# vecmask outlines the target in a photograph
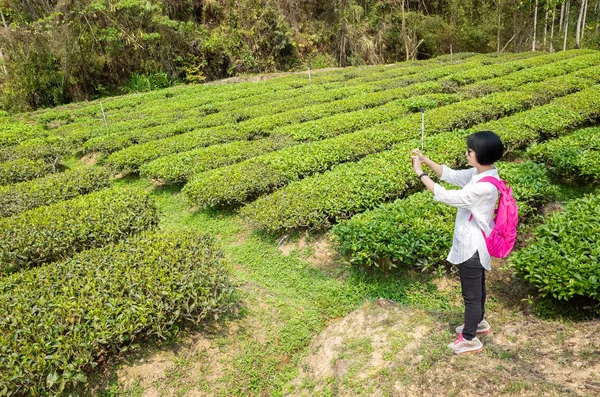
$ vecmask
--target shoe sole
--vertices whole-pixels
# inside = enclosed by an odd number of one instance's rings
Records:
[[[476,336],[486,335],[492,332],[492,329],[491,326],[488,330],[484,331],[480,331],[476,332]],[[460,332],[456,332],[456,334],[460,334]]]
[[[466,351],[462,352],[455,352],[456,355],[470,354],[477,353],[481,352],[484,348],[484,346],[481,346],[479,349],[475,350]]]

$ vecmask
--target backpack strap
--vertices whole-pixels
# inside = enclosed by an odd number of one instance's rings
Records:
[[[492,176],[486,176],[479,180],[477,183],[482,182],[488,182],[492,184],[496,187],[499,192],[501,191],[502,184],[501,183],[502,181]],[[469,222],[472,221],[473,217],[472,213],[469,218]]]

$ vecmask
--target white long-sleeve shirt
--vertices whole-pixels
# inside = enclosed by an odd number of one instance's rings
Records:
[[[476,167],[464,170],[454,170],[442,164],[443,170],[441,180],[463,188],[459,190],[449,190],[436,183],[434,187],[434,200],[458,208],[455,225],[452,247],[447,259],[450,263],[458,264],[470,259],[478,250],[482,266],[487,270],[491,270],[491,257],[488,252],[484,238],[481,232],[483,230],[486,235],[490,234],[494,226],[493,217],[498,194],[496,187],[490,183],[476,183],[485,176],[492,176],[499,179],[497,169],[489,170],[478,174]],[[468,221],[472,214],[473,219]]]

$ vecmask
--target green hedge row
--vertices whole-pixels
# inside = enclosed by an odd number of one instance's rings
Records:
[[[552,54],[537,56],[532,55],[532,58],[526,58],[525,60],[511,64],[500,64],[495,67],[477,69],[472,71],[466,71],[462,73],[454,74],[444,79],[448,81],[457,83],[461,85],[471,84],[483,80],[503,75],[508,73],[503,69],[508,68],[512,73],[527,67],[540,66],[550,62],[567,59],[583,55],[597,53],[595,50],[570,50]]]
[[[531,158],[537,161],[543,161],[549,166],[552,173],[561,180],[569,182],[574,181],[582,184],[591,183],[598,183],[600,180],[600,128],[597,127],[584,129],[577,131],[572,134],[538,144],[535,144],[528,148],[527,155]]]
[[[2,148],[18,144],[22,141],[38,137],[42,137],[46,135],[46,132],[39,126],[33,125],[11,120],[12,121],[3,121],[0,125],[0,148]]]
[[[562,56],[578,54],[576,57],[571,57],[548,64],[523,70],[504,76],[475,83],[468,86],[468,91],[474,95],[478,96],[487,94],[491,92],[510,90],[519,85],[533,82],[542,81],[552,77],[575,72],[600,64],[600,52],[595,51],[590,53],[586,51],[580,57],[579,52],[572,52]]]
[[[26,158],[23,158],[12,161],[0,162],[0,186],[22,182],[45,176],[54,172],[56,172],[56,166],[41,159],[35,160],[31,160]]]
[[[183,183],[195,175],[208,170],[229,165],[270,152],[280,150],[298,143],[284,136],[262,138],[255,141],[237,141],[230,143],[206,147],[190,151],[164,156],[143,165],[140,169],[140,176],[158,181],[163,184]]]
[[[63,262],[49,264],[0,279],[0,306],[3,312],[0,318],[0,390],[9,395],[55,395],[78,394],[87,381],[86,374],[109,355],[133,350],[140,341],[151,339],[160,341],[177,334],[185,324],[196,324],[204,320],[217,318],[231,310],[234,304],[231,268],[213,238],[198,232],[182,231],[144,233],[119,244],[83,252]]]
[[[63,157],[71,152],[71,148],[63,138],[52,136],[45,138],[36,138],[23,141],[16,145],[0,149],[0,162],[14,161],[14,160],[26,158],[33,160],[40,159],[45,159],[47,162],[56,163]]]
[[[50,175],[45,177],[7,186],[0,186],[0,217],[6,217],[15,215],[24,211],[70,199],[82,195],[107,187],[110,182],[110,172],[102,167],[90,167],[88,168],[76,169]]]
[[[460,73],[460,80],[473,81],[477,82],[461,87],[447,87],[441,82],[429,83],[426,88],[428,93],[441,92],[451,89],[461,94],[466,98],[478,96],[495,92],[508,91],[523,84],[542,81],[552,77],[577,71],[596,65],[600,59],[600,53],[594,51],[592,54],[579,56],[579,52],[566,52],[559,57],[549,56],[536,58],[535,61],[539,62],[550,59],[556,61],[549,64],[522,69],[499,77],[478,81],[478,78],[488,77],[513,70],[510,64],[504,65],[504,69],[498,69],[495,65],[486,69],[485,74],[481,72],[481,68]],[[446,94],[434,94],[429,97],[413,97],[401,102],[395,101],[383,106],[370,109],[365,109],[307,122],[280,127],[274,130],[273,134],[283,134],[291,136],[297,140],[305,141],[322,139],[354,131],[398,118],[396,114],[403,109],[396,109],[401,104],[413,111],[423,108],[437,107],[456,100],[454,96],[443,97]],[[518,67],[523,67],[522,62]],[[477,72],[478,77],[473,76]],[[555,60],[566,58],[566,60]]]
[[[100,246],[117,241],[126,236],[152,227],[158,223],[158,208],[145,192],[131,189],[124,189],[119,187],[100,191],[55,204],[41,207],[7,218],[0,218],[0,274],[13,272],[25,268],[63,259],[83,250]]]
[[[350,217],[355,214],[375,207],[381,203],[404,195],[417,185],[408,157],[411,150],[421,145],[419,140],[401,142],[392,150],[369,156],[355,163],[343,164],[326,173],[301,180],[260,199],[242,209],[241,213],[254,227],[269,231],[287,230],[302,227],[327,227],[331,224]],[[428,138],[426,142],[426,150],[438,155],[437,161],[453,167],[464,165],[465,139],[470,132],[480,130],[492,130],[500,135],[508,151],[525,147],[533,142],[542,140],[549,136],[557,136],[596,120],[600,119],[600,86],[595,85],[580,92],[556,99],[550,104],[505,118],[477,125],[470,130],[445,133]]]
[[[512,255],[509,261],[518,273],[531,283],[545,296],[551,295],[555,298],[567,300],[580,296],[596,299],[600,298],[600,268],[597,263],[600,256],[600,247],[597,236],[600,229],[600,194],[590,194],[582,198],[568,202],[563,211],[554,214],[545,224],[540,226],[535,230],[533,243]]]
[[[309,85],[290,90],[288,86],[262,94],[224,102],[206,103],[206,97],[180,99],[176,102],[169,100],[169,106],[165,106],[164,101],[149,107],[137,107],[136,118],[113,124],[109,127],[97,128],[89,134],[90,139],[83,147],[84,152],[102,151],[108,153],[136,144],[180,134],[193,130],[240,122],[248,119],[265,115],[264,103],[270,103],[269,114],[284,112],[292,109],[341,99],[349,96],[396,86],[405,85],[409,75],[422,72],[431,68],[441,68],[436,62],[426,62],[419,66],[393,67],[384,72],[371,73],[372,68],[361,70],[349,76],[338,74],[336,78],[318,79]],[[367,83],[359,76],[366,75],[370,77],[377,76],[381,81]],[[152,115],[153,122],[149,125],[138,118],[145,115]]]
[[[207,93],[194,86],[184,86],[157,91],[151,93],[130,95],[114,99],[110,98],[103,103],[109,126],[104,125],[99,103],[95,102],[83,109],[73,110],[76,104],[69,105],[65,110],[54,110],[52,115],[43,114],[37,118],[42,122],[42,118],[55,119],[62,118],[66,115],[72,119],[76,113],[78,124],[58,127],[52,132],[62,135],[77,146],[92,138],[104,135],[127,132],[133,128],[137,129],[159,125],[167,125],[183,118],[198,117],[218,112],[221,105],[230,106],[234,109],[246,106],[246,102],[258,102],[260,97],[275,94],[281,95],[287,92],[291,97],[298,91],[315,87],[305,78],[297,79],[296,83],[289,82],[280,84],[270,84],[242,83],[233,85],[225,84],[220,85],[220,92]],[[337,82],[342,82],[347,80],[346,76],[338,73],[333,73],[314,80],[333,85]],[[299,84],[303,80],[307,80],[305,84]],[[247,86],[243,91],[238,88]],[[120,106],[111,106],[118,102]],[[153,119],[147,121],[148,116]],[[81,121],[87,119],[86,124]]]
[[[421,120],[421,115],[416,114],[386,125],[307,144],[298,145],[229,166],[202,173],[188,182],[182,191],[193,204],[201,206],[208,206],[240,204],[262,194],[268,193],[278,187],[315,173],[325,171],[339,163],[356,160],[369,154],[384,151],[398,143],[414,137]],[[485,97],[453,104],[429,111],[427,121],[427,133],[431,135],[458,128],[466,128],[484,121],[508,115],[548,101],[557,96],[561,96],[580,89],[590,84],[590,80],[567,75],[542,82],[523,86],[515,91],[490,95]],[[264,178],[257,175],[258,169],[262,171]],[[248,172],[253,167],[256,171]],[[274,184],[269,186],[268,181]]]
[[[453,72],[478,66],[482,62],[471,62],[466,64],[446,66],[432,65],[433,71],[428,71],[423,66],[403,69],[408,74],[393,78],[357,85],[348,85],[333,89],[319,87],[306,94],[294,98],[290,97],[276,102],[269,102],[269,108],[264,107],[265,102],[258,98],[255,106],[237,109],[230,112],[222,112],[198,118],[180,120],[168,126],[158,125],[152,128],[136,129],[121,133],[104,135],[91,139],[84,144],[84,152],[100,152],[111,153],[133,145],[170,137],[192,131],[201,135],[204,131],[195,131],[210,128],[208,132],[218,136],[226,137],[231,135],[235,137],[244,136],[268,135],[277,126],[303,122],[363,108],[373,107],[407,95],[403,87],[443,76]]]
[[[298,144],[298,140],[304,139],[311,135],[310,129],[302,127],[295,131],[291,129],[287,131],[282,130],[275,132],[269,137],[251,141],[235,141],[231,143],[211,146],[190,151],[163,156],[140,167],[141,175],[167,183],[185,182],[201,172],[237,163],[241,161]],[[347,113],[347,117],[338,116],[318,120],[334,119],[340,121],[336,123],[332,120],[331,129],[327,130],[332,135],[336,132],[341,134],[349,130],[353,130],[380,122],[382,117],[397,118],[406,115],[410,110],[414,111],[424,107],[432,108],[436,106],[454,102],[458,100],[457,96],[452,94],[438,94],[413,97],[406,100],[399,100],[384,106],[357,112]],[[323,129],[322,134],[311,136],[312,140],[317,140],[327,134]],[[359,116],[352,113],[365,113],[369,111],[368,115]],[[324,127],[330,123],[320,122],[319,126]],[[300,127],[310,122],[294,125]],[[405,102],[409,106],[404,106]]]
[[[300,141],[319,140],[354,131],[402,117],[408,111],[417,111],[422,108],[434,108],[457,101],[458,97],[454,94],[433,94],[429,95],[414,96],[407,99],[393,101],[381,106],[344,113],[311,121],[276,128],[270,136],[284,135]],[[260,140],[254,143],[240,142],[215,146],[214,149],[201,149],[161,157],[142,167],[142,174],[147,177],[160,180],[166,183],[184,182],[197,173],[234,163],[281,148]],[[598,63],[600,52],[553,63],[557,67],[543,66],[530,68],[499,78],[491,79],[489,91],[495,89],[499,91],[514,88],[526,82],[543,80],[544,73],[555,76],[584,68]],[[484,83],[475,83],[476,89],[471,84],[458,89],[465,97],[474,92],[481,92]],[[426,92],[443,91],[442,83],[430,82],[418,85]],[[249,149],[243,157],[240,152],[242,148]],[[511,84],[503,82],[506,78]]]
[[[451,247],[456,210],[449,206],[434,202],[431,192],[425,191],[408,196],[389,204],[383,204],[376,209],[359,214],[334,226],[333,230],[340,253],[349,258],[350,262],[359,266],[390,268],[407,265],[426,270],[434,269],[445,264],[445,259]],[[501,177],[511,185],[519,206],[520,222],[538,207],[552,198],[554,191],[544,166],[533,162],[525,162],[520,164],[499,162],[497,166]],[[432,158],[436,159],[436,154],[432,154]]]
[[[300,123],[333,114],[347,112],[358,107],[374,106],[401,97],[405,98],[426,93],[440,91],[445,88],[441,85],[429,81],[393,91],[376,92],[369,95],[373,98],[358,99],[349,97],[346,102],[340,101],[328,104],[329,108],[323,108],[323,105],[302,108],[297,110],[259,118],[240,123],[233,128],[227,125],[210,129],[202,129],[168,138],[134,146],[113,154],[106,160],[106,165],[118,171],[129,170],[137,170],[143,163],[148,162],[164,155],[191,150],[199,147],[222,143],[230,141],[251,139],[257,135],[269,135],[276,126],[288,125],[296,121]],[[462,64],[439,68],[416,75],[409,76],[407,82],[426,81],[439,78],[465,68]],[[478,73],[482,76],[497,75],[501,69],[507,74],[515,68],[520,69],[534,65],[533,60],[515,62],[486,66],[487,74]],[[547,56],[541,56],[545,63],[552,62],[555,58]],[[499,62],[502,58],[494,61]],[[403,85],[398,82],[394,84]]]

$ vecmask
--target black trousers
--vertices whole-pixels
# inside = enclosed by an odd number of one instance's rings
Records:
[[[459,265],[459,272],[462,290],[462,294],[465,306],[464,321],[463,338],[467,340],[471,340],[475,337],[478,323],[484,319],[486,295],[485,280],[485,270],[481,263],[478,251],[471,258]]]

